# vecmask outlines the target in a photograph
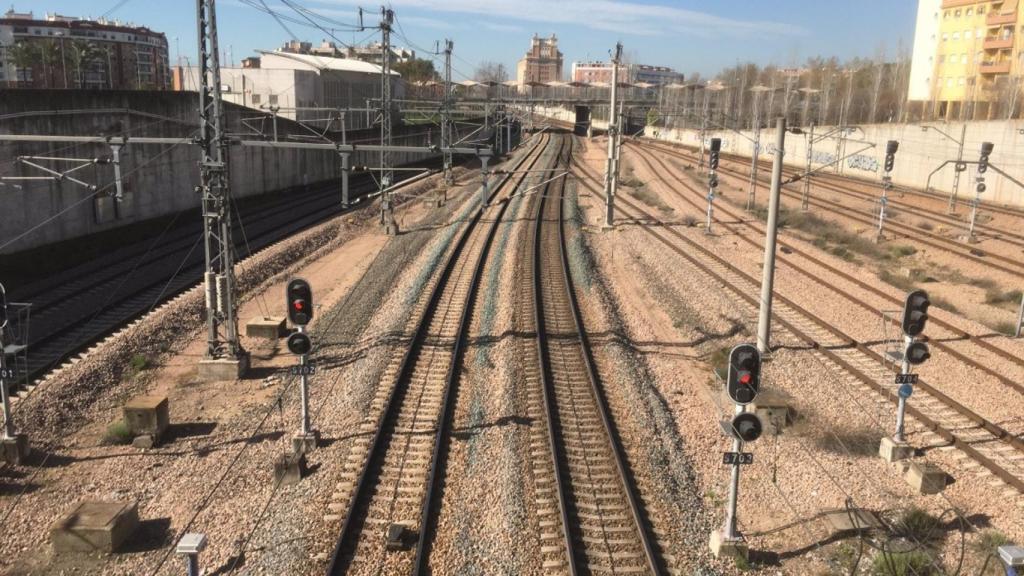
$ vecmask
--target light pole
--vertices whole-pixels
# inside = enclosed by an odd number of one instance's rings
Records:
[[[947,210],[948,214],[954,214],[961,172],[965,171],[966,167],[963,163],[963,156],[966,134],[967,125],[965,121],[962,127],[960,140],[958,140],[936,126],[926,125],[921,126],[922,131],[926,132],[930,129],[937,132],[958,145],[958,149],[951,195]]]

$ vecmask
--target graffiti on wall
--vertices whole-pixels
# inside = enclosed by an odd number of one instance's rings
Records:
[[[830,153],[821,151],[812,151],[812,163],[815,163],[825,165],[830,165],[836,161],[836,157],[834,153]]]
[[[774,143],[769,143],[764,146],[764,152],[768,155],[775,156],[778,150]],[[787,155],[784,149],[782,153],[783,158]]]
[[[878,161],[874,157],[857,154],[859,155],[853,155],[847,158],[847,166],[850,168],[875,173],[878,171],[879,165]]]

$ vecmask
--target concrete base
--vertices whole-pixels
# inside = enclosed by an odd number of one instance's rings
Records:
[[[959,236],[958,239],[963,242],[971,244],[975,244],[979,243],[979,239],[975,236],[965,234]]]
[[[137,503],[86,501],[81,503],[69,514],[57,522],[51,529],[51,540],[55,553],[92,552],[115,552],[138,527]]]
[[[304,454],[283,454],[274,461],[274,479],[275,485],[282,484],[288,485],[300,482],[306,472],[306,460]]]
[[[750,405],[748,410],[757,414],[765,425],[764,434],[775,435],[781,434],[783,429],[792,423],[793,417],[790,408],[791,397],[778,390],[772,389],[770,390],[761,390],[754,401]]]
[[[936,465],[928,463],[911,462],[904,474],[904,479],[919,493],[923,495],[937,494],[943,491],[947,483],[947,474],[940,468]]]
[[[733,539],[727,539],[724,534],[724,530],[716,530],[711,533],[709,544],[711,551],[716,558],[720,558],[724,557],[731,558],[741,558],[745,560],[749,559],[749,548],[745,541],[741,538]]]
[[[132,447],[138,449],[151,449],[158,443],[154,437],[154,436],[147,434],[141,435],[135,437],[132,442]]]
[[[285,335],[287,331],[286,326],[286,319],[283,317],[269,317],[261,316],[249,320],[246,324],[245,329],[245,333],[247,337],[262,338],[270,340],[275,340]]]
[[[198,368],[198,379],[203,382],[222,381],[232,381],[241,378],[248,369],[250,360],[247,354],[237,358],[205,359],[200,361]]]
[[[137,437],[142,436],[149,436],[154,444],[158,444],[162,436],[169,426],[169,404],[166,396],[154,396],[149,395],[132,398],[123,406],[123,415],[125,424],[132,435]]]
[[[13,437],[0,439],[0,451],[2,451],[2,461],[10,465],[21,465],[27,458],[30,454],[30,448],[28,442],[27,435],[23,434],[15,434]]]
[[[824,514],[824,518],[832,528],[835,534],[846,534],[857,533],[870,530],[882,528],[882,524],[874,513],[863,509],[840,509],[827,512]]]
[[[297,434],[292,438],[293,452],[296,454],[304,454],[312,452],[318,446],[319,438],[319,432],[315,430],[311,430],[308,434]]]
[[[384,230],[386,235],[391,236],[397,236],[399,233],[398,224],[393,222],[385,225]]]
[[[892,463],[910,458],[915,450],[905,442],[896,442],[892,437],[886,437],[881,439],[879,450],[879,454],[887,463]]]

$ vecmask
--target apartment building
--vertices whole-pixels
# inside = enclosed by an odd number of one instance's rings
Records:
[[[563,54],[558,50],[557,37],[553,34],[548,38],[541,38],[534,34],[530,49],[517,65],[517,83],[521,88],[530,82],[548,83],[562,80],[563,74]]]

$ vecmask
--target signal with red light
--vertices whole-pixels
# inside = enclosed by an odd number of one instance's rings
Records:
[[[296,326],[305,326],[313,319],[313,301],[311,288],[309,284],[306,280],[299,278],[294,278],[288,282],[286,289],[286,300],[289,320]]]
[[[757,394],[760,383],[761,361],[760,354],[755,345],[747,344],[742,344],[733,348],[730,353],[729,360],[727,382],[727,392],[734,402],[741,405],[746,405],[753,401]]]

